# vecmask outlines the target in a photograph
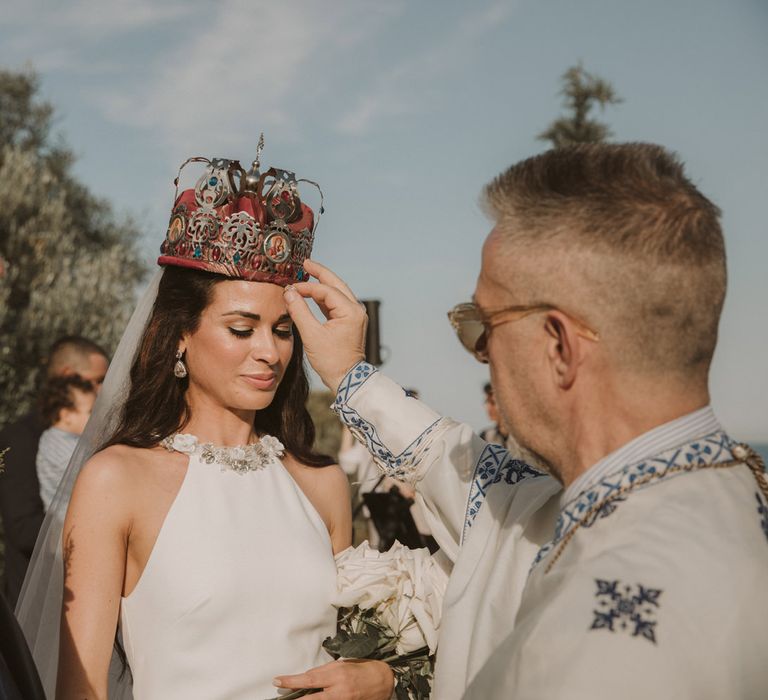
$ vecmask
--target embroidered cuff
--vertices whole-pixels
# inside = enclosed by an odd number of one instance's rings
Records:
[[[361,362],[350,370],[341,383],[332,409],[353,434],[368,450],[378,466],[387,476],[410,483],[418,481],[424,473],[420,466],[435,437],[451,423],[414,398],[407,396],[402,388],[366,362]]]
[[[338,389],[335,401],[331,408],[336,412],[336,407],[346,403],[366,381],[378,371],[376,367],[365,361],[362,361],[350,369],[341,382]]]

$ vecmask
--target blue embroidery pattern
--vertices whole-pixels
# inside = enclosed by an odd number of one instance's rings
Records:
[[[393,454],[383,443],[373,425],[359,416],[357,412],[347,406],[343,406],[336,411],[343,423],[348,426],[355,436],[365,443],[367,449],[378,463],[385,471],[388,476],[400,480],[409,480],[412,475],[413,463],[413,458],[417,450],[424,442],[428,436],[432,434],[443,419],[438,419],[416,438],[404,451],[397,455]]]
[[[611,515],[617,508],[619,503],[627,500],[626,494],[621,496],[617,496],[609,500],[604,502],[583,522],[582,527],[589,528],[598,520]]]
[[[488,490],[492,485],[503,481],[510,485],[516,484],[527,478],[535,478],[546,474],[517,459],[512,459],[504,447],[494,444],[488,444],[481,454],[475,467],[466,513],[462,542],[466,535],[468,530],[472,525],[487,495]]]
[[[387,475],[399,480],[408,480],[411,475],[414,454],[443,419],[438,419],[423,432],[400,454],[394,455],[383,443],[377,433],[375,426],[361,417],[356,411],[347,405],[347,401],[354,395],[366,381],[378,371],[374,366],[366,362],[360,362],[348,372],[341,383],[332,409],[357,438],[361,440],[379,465],[386,471]]]
[[[340,384],[335,401],[336,406],[346,403],[366,381],[378,371],[376,367],[362,360],[349,371]]]
[[[650,475],[656,475],[662,480],[670,469],[680,467],[692,469],[697,467],[733,459],[731,448],[735,444],[723,431],[717,431],[695,441],[679,446],[650,459],[628,465],[607,476],[597,485],[566,504],[559,514],[553,540],[541,548],[533,564],[532,569],[554,549],[573,528],[582,521],[590,509],[597,504],[604,504],[582,526],[592,526],[597,520],[608,516],[617,510],[617,502],[624,499],[611,499],[621,489],[632,485],[637,479]]]
[[[634,585],[623,584],[618,580],[610,581],[596,578],[597,590],[595,594],[598,609],[593,610],[594,618],[590,630],[606,629],[612,632],[629,631],[632,636],[643,637],[656,645],[655,633],[657,622],[654,618],[659,607],[659,598],[663,591],[659,589],[648,588],[640,584]]]
[[[755,492],[756,499],[758,504],[757,509],[758,513],[761,517],[761,525],[767,539],[768,537],[768,507],[763,502],[760,496],[759,492]]]

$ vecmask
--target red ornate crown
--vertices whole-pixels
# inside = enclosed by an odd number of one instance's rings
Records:
[[[303,263],[310,256],[316,227],[312,210],[299,200],[298,182],[313,184],[320,191],[321,203],[319,213],[323,214],[322,193],[317,183],[307,180],[297,180],[294,173],[273,167],[262,174],[259,170],[259,158],[263,143],[263,136],[259,141],[257,157],[247,173],[237,160],[190,158],[179,168],[179,176],[186,165],[193,162],[207,163],[206,172],[199,178],[194,189],[186,189],[178,196],[178,175],[175,181],[177,192],[166,237],[161,247],[160,265],[173,265],[209,271],[235,278],[268,282],[285,285],[306,279]]]

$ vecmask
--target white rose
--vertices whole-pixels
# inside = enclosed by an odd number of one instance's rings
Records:
[[[198,443],[197,439],[194,435],[186,434],[177,434],[173,436],[172,445],[173,449],[182,453],[191,454],[195,449]]]
[[[400,637],[397,647],[398,654],[407,653],[423,646],[429,646],[431,653],[436,649],[442,602],[447,582],[447,575],[425,549],[412,550],[396,542],[388,552],[377,552],[365,542],[357,548],[349,548],[337,556],[338,580],[339,592],[335,604],[340,607],[351,607],[357,605],[364,609],[375,608],[381,621]]]
[[[410,612],[407,605],[400,606],[391,606],[384,609],[380,615],[381,622],[391,629],[398,637],[395,651],[399,655],[407,654],[429,645],[421,627],[415,618]],[[402,614],[404,619],[398,618]],[[430,652],[434,651],[431,646]]]
[[[393,597],[396,591],[393,579],[397,571],[393,556],[388,552],[378,552],[365,541],[356,548],[350,547],[336,556],[338,593],[334,604],[339,607],[350,607],[357,605],[363,609],[376,608]]]
[[[411,605],[411,612],[424,636],[432,654],[437,646],[437,639],[441,620],[443,599],[448,582],[448,574],[433,555],[425,562],[421,570],[421,574],[416,581],[416,588]]]

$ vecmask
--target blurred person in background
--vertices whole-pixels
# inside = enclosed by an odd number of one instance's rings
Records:
[[[480,432],[480,437],[488,443],[497,444],[506,446],[508,438],[507,431],[503,430],[500,424],[501,419],[496,401],[492,384],[488,382],[483,386],[484,396],[484,406],[488,416],[492,423],[491,425]]]
[[[372,520],[368,509],[363,502],[364,494],[378,492],[384,492],[383,481],[387,478],[380,473],[367,449],[361,443],[356,440],[346,426],[342,426],[341,443],[338,455],[338,463],[350,479],[352,486],[357,486],[357,496],[359,503],[354,513],[354,517],[362,516],[365,521],[368,543],[375,548],[379,547],[379,533]]]
[[[96,398],[96,391],[93,384],[77,375],[69,375],[61,377],[53,377],[48,380],[42,391],[40,402],[40,414],[45,424],[49,426],[41,435],[36,460],[37,474],[40,485],[40,494],[44,509],[48,510],[66,468],[89,418]]]
[[[5,456],[5,471],[0,477],[0,515],[3,523],[5,543],[4,591],[10,607],[15,606],[44,516],[44,509],[40,494],[40,484],[37,476],[36,459],[40,438],[46,427],[37,406],[15,422],[4,427],[0,434],[0,449],[7,449]],[[46,372],[47,378],[76,375],[89,382],[98,392],[108,368],[107,353],[98,344],[81,336],[69,335],[56,340],[49,351]]]
[[[369,545],[375,548],[389,548],[391,538],[385,538],[384,542],[368,508],[364,503],[366,494],[374,493],[385,494],[393,493],[411,502],[409,506],[410,515],[413,520],[413,526],[421,538],[414,538],[421,541],[402,542],[411,548],[427,545],[432,549],[437,548],[432,539],[430,529],[421,507],[415,499],[416,492],[409,484],[382,474],[365,446],[355,439],[347,427],[342,425],[341,447],[338,456],[339,464],[351,480],[353,486],[358,486],[357,497],[359,502],[353,514],[356,518],[360,513],[365,521]],[[405,388],[406,396],[418,399],[420,394],[416,388]],[[402,509],[395,506],[385,511],[394,518]],[[381,521],[383,512],[380,517],[380,523],[388,532],[398,530]]]

